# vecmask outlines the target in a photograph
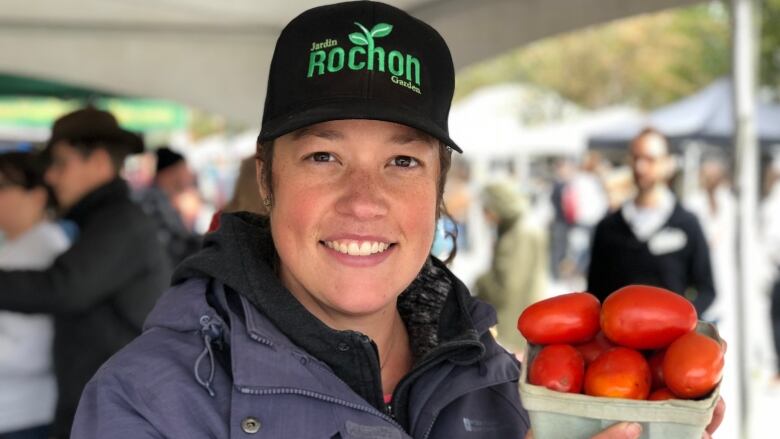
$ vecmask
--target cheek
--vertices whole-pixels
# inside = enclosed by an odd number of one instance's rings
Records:
[[[279,231],[277,235],[281,244],[299,242],[304,242],[314,239],[315,227],[325,210],[324,206],[328,203],[326,199],[327,194],[321,194],[313,187],[297,185],[291,181],[278,186],[274,189],[274,204],[271,210],[271,220],[273,224],[272,229]],[[297,249],[302,250],[303,246]]]

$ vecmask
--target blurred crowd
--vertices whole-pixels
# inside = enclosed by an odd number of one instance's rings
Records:
[[[182,152],[167,146],[148,148],[142,157],[153,172],[146,178],[122,179],[122,166],[126,158],[144,151],[142,138],[120,128],[111,114],[90,107],[65,115],[54,124],[51,138],[42,150],[11,148],[0,152],[0,386],[0,438],[67,437],[82,387],[106,359],[140,333],[145,317],[165,289],[177,264],[200,249],[204,234],[219,227],[219,212],[249,211],[261,215],[266,209],[259,196],[253,156],[241,161],[230,200],[220,206],[210,206],[200,192],[197,175]],[[623,284],[644,283],[666,287],[690,299],[704,319],[719,323],[724,310],[736,305],[728,298],[736,296],[736,206],[728,157],[719,152],[703,156],[698,189],[686,193],[680,186],[675,155],[662,133],[647,128],[619,156],[608,158],[593,150],[580,158],[555,158],[540,162],[524,180],[512,174],[475,179],[467,161],[453,162],[445,198],[450,215],[440,218],[432,253],[442,259],[465,258],[487,244],[491,248],[480,272],[468,279],[473,293],[494,305],[499,316],[497,339],[509,349],[521,353],[525,344],[514,325],[521,309],[553,292],[588,290],[601,299]],[[766,291],[771,303],[770,313],[776,350],[780,349],[780,161],[768,161],[760,218]]]

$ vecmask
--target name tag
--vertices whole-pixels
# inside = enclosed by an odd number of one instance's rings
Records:
[[[655,255],[659,255],[671,253],[683,249],[687,243],[687,236],[682,230],[674,228],[665,228],[656,233],[648,242],[648,246],[651,253]]]

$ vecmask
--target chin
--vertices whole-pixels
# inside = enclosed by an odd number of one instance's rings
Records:
[[[389,304],[394,303],[399,293],[398,291],[391,291],[386,284],[378,285],[380,284],[362,283],[353,283],[345,288],[338,288],[327,295],[332,298],[331,304],[335,308],[341,309],[350,314],[367,314],[379,311]]]

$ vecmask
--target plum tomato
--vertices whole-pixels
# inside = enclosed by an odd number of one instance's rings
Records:
[[[605,335],[613,342],[619,345],[639,350],[664,348],[679,337],[694,330],[697,323],[697,315],[694,307],[687,299],[666,289],[642,285],[630,285],[615,291],[607,297],[602,305],[600,323]]]
[[[695,332],[691,332],[677,339],[667,348],[663,363],[663,372],[666,385],[673,393],[679,397],[689,399],[702,397],[711,392],[721,380],[724,364],[724,355],[721,344],[708,336]]]
[[[582,354],[586,364],[587,365],[591,363],[602,353],[616,346],[600,331],[594,338],[587,342],[575,345],[574,347]]]
[[[555,391],[571,393],[580,393],[582,389],[585,367],[582,355],[570,345],[562,344],[554,344],[542,348],[533,361],[529,370],[529,380],[531,384],[542,386]]]
[[[648,363],[650,367],[652,376],[652,389],[654,390],[659,389],[665,386],[663,374],[663,361],[665,354],[665,350],[659,350],[650,354],[648,358]]]
[[[597,298],[589,293],[580,292],[561,295],[546,299],[533,304],[526,308],[519,317],[517,325],[520,332],[531,343],[543,345],[554,344],[572,344],[581,343],[589,340],[599,331],[599,320],[600,304]]]
[[[674,399],[678,398],[667,388],[663,387],[654,391],[648,396],[648,400],[655,401],[659,401],[666,400]]]
[[[651,376],[649,365],[643,355],[635,350],[623,347],[617,347],[601,354],[586,370],[584,387],[586,395],[641,400],[646,399],[650,392]]]

